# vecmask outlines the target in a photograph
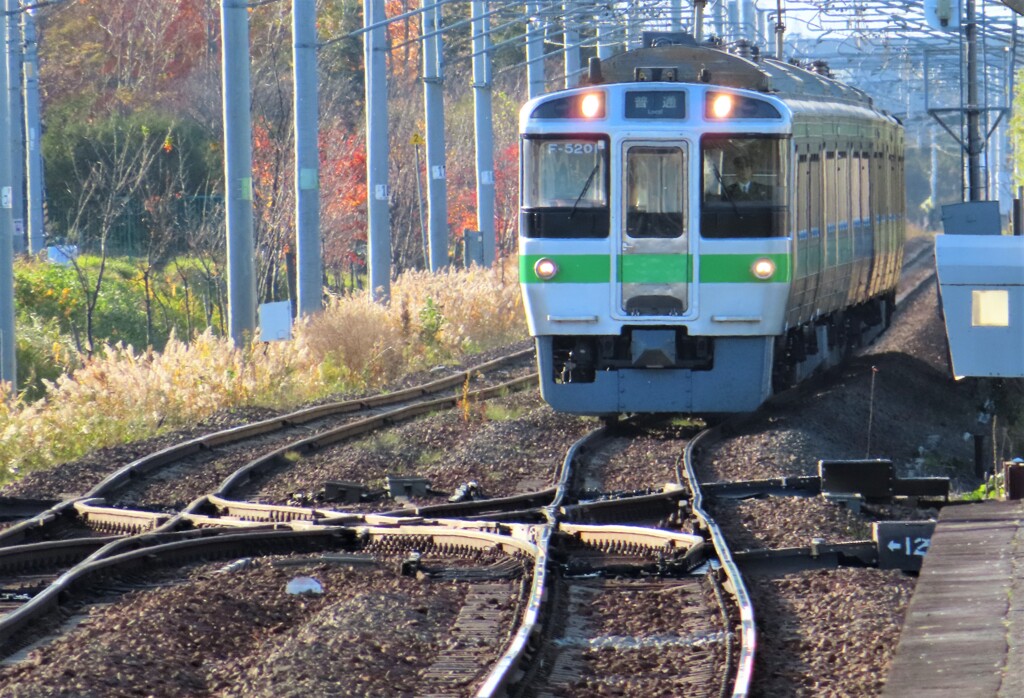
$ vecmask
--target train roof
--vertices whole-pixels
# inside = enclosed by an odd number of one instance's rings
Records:
[[[661,80],[666,80],[666,69],[675,71],[674,82],[699,83],[758,91],[783,98],[844,103],[872,107],[872,100],[862,91],[837,81],[827,75],[774,59],[752,60],[708,46],[674,44],[644,48],[623,52],[603,60],[591,59],[591,71],[580,84],[587,85],[644,81],[654,74]]]

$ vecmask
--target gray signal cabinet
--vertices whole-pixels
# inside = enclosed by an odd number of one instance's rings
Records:
[[[1024,377],[1024,237],[999,235],[973,235],[939,234],[935,240],[936,266],[954,377]]]

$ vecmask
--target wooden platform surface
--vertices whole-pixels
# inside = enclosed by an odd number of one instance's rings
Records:
[[[909,607],[883,696],[890,698],[954,696],[958,698],[1007,698],[1024,696],[1024,505],[1021,501],[991,502],[947,507],[942,510]]]

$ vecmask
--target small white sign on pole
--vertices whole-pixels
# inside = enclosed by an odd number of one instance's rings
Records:
[[[291,339],[291,326],[292,322],[290,301],[279,301],[281,302],[266,303],[259,306],[260,339],[267,342]]]

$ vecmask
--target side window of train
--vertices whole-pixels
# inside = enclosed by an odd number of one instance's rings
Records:
[[[788,211],[788,193],[789,141],[775,136],[740,136],[707,134],[701,141],[702,174],[701,217],[701,235],[706,238],[753,238],[785,236],[789,234]]]
[[[822,229],[822,168],[821,157],[819,153],[812,153],[809,158],[810,180],[810,185],[807,193],[809,210],[809,237],[814,240],[820,240]],[[798,191],[798,199],[802,195]]]
[[[685,234],[686,206],[686,158],[683,148],[671,146],[636,145],[628,148],[626,156],[625,195],[626,234],[632,238],[677,238]]]
[[[797,208],[795,222],[798,239],[807,239],[809,236],[809,197],[804,196],[797,199]],[[806,192],[809,191],[810,179],[810,165],[807,154],[801,154],[798,159],[797,172],[797,190]]]

